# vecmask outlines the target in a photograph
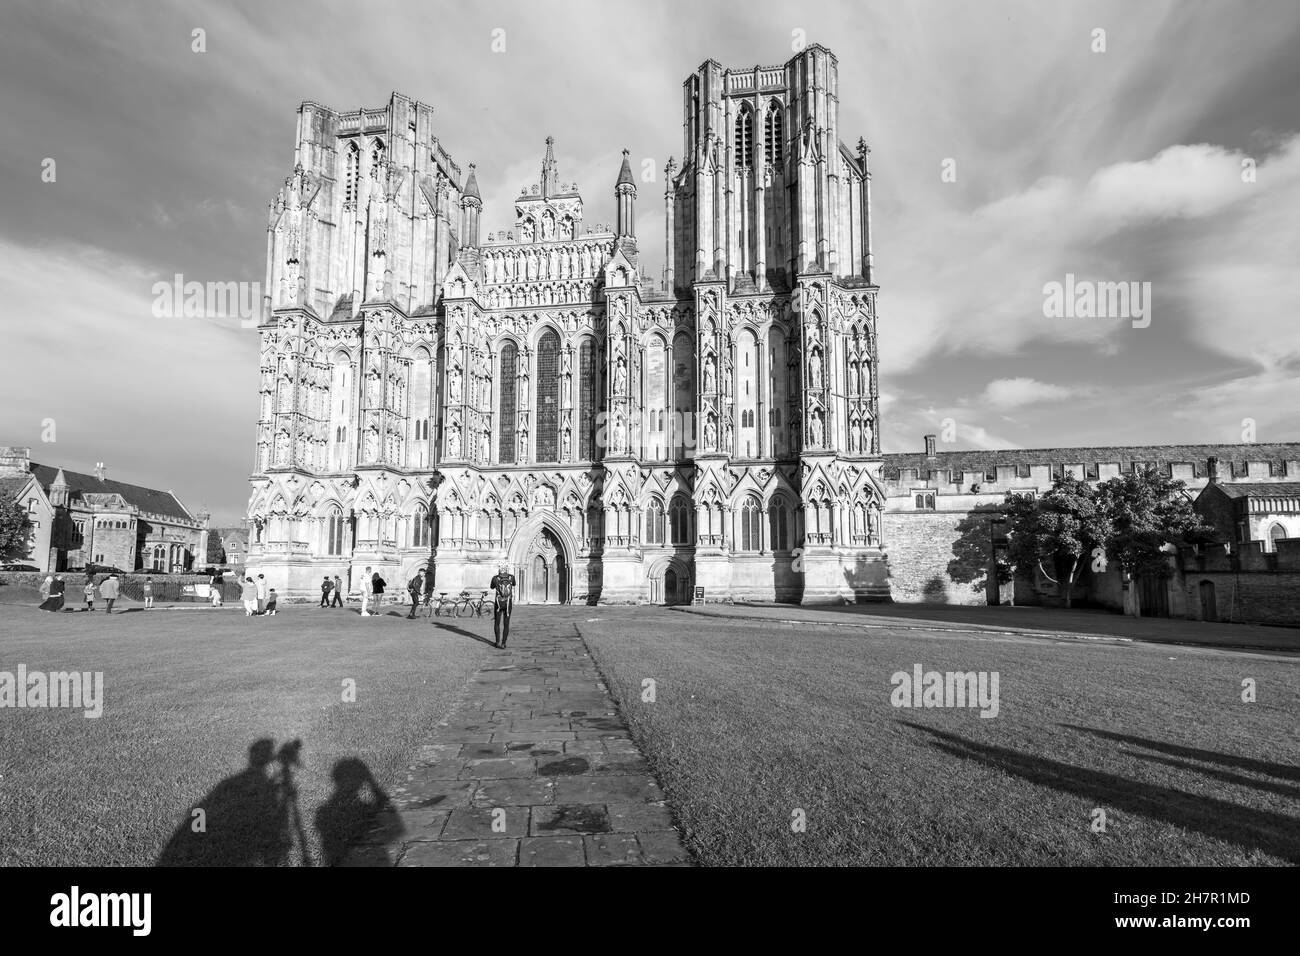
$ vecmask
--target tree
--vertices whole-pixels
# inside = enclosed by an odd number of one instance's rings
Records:
[[[1073,588],[1085,558],[1095,547],[1104,546],[1109,539],[1111,528],[1110,517],[1092,484],[1069,475],[1063,475],[1054,481],[1052,488],[1036,499],[1010,494],[1006,506],[1009,535],[1008,558],[1019,573],[1029,575],[1036,569],[1055,583],[1061,583],[1066,607],[1072,604]],[[1051,574],[1045,565],[1052,567]]]
[[[33,527],[31,520],[27,512],[17,500],[5,497],[0,503],[0,556],[7,559],[28,557]]]
[[[1098,499],[1109,516],[1111,531],[1105,545],[1108,560],[1117,564],[1126,575],[1167,574],[1168,566],[1167,548],[1215,541],[1215,530],[1204,522],[1194,509],[1185,484],[1151,467],[1109,479],[1097,487]]]

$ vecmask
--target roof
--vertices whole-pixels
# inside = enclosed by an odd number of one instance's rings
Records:
[[[473,198],[481,200],[476,177],[475,164],[470,163],[468,167],[468,176],[461,196],[465,199]]]
[[[18,495],[27,485],[31,479],[31,475],[0,476],[0,496],[7,498],[12,498]]]
[[[1235,499],[1252,497],[1263,498],[1291,498],[1300,497],[1300,482],[1247,481],[1241,482],[1213,483],[1205,489],[1216,488],[1228,497]]]
[[[622,153],[622,164],[616,185],[630,184],[635,186],[635,181],[632,174],[629,161],[629,150],[624,149]]]
[[[965,472],[978,472],[1017,465],[1126,464],[1133,461],[1150,466],[1169,464],[1194,464],[1198,476],[1204,476],[1207,458],[1214,457],[1220,460],[1220,474],[1226,474],[1230,462],[1271,462],[1275,464],[1300,460],[1300,443],[1260,443],[1067,447],[1028,449],[983,449],[939,451],[932,457],[922,452],[883,454],[885,472],[896,473],[898,469],[958,469]]]
[[[171,492],[158,490],[109,479],[101,480],[97,477],[31,462],[31,471],[47,494],[57,475],[61,472],[71,496],[86,494],[118,494],[129,504],[134,506],[142,513],[159,515],[193,522],[194,518]]]

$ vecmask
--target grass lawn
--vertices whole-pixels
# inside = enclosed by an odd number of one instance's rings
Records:
[[[283,608],[275,617],[248,618],[234,608],[136,611],[109,616],[99,612],[50,614],[10,604],[0,605],[0,670],[104,671],[104,716],[87,720],[79,710],[0,709],[0,864],[154,864],[177,831],[171,859],[198,852],[205,862],[246,862],[266,833],[267,788],[248,772],[250,745],[265,737],[279,744],[302,738],[302,764],[295,773],[303,825],[314,861],[321,858],[315,811],[337,791],[331,779],[336,764],[343,760],[345,787],[358,784],[367,770],[386,789],[402,776],[418,745],[425,744],[472,672],[491,656],[492,649],[469,636],[391,615],[361,619],[354,609]],[[198,850],[189,824],[191,807],[206,806],[210,850]],[[355,680],[356,703],[343,702],[344,680]],[[285,861],[301,861],[297,849]]]
[[[1300,784],[1296,732],[1300,708],[1300,661],[1293,657],[1182,647],[1122,646],[1001,636],[885,630],[853,633],[725,622],[654,609],[632,614],[593,607],[577,624],[667,793],[689,847],[705,864],[847,865],[851,864],[1244,865],[1300,863]],[[894,708],[890,675],[919,663],[927,670],[999,672],[1000,714],[987,720],[975,710]],[[1241,701],[1243,678],[1257,681],[1258,702]],[[1093,811],[1106,812],[1105,833],[1092,832]],[[645,678],[656,681],[654,703],[642,701]],[[792,832],[796,808],[805,814],[806,833]]]

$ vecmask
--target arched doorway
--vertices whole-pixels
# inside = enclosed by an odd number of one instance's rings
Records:
[[[532,539],[520,568],[522,578],[519,582],[519,595],[521,603],[536,604],[563,604],[569,601],[569,565],[562,542],[552,530],[544,527]]]
[[[652,570],[649,579],[649,598],[651,604],[670,606],[690,603],[691,587],[690,570],[678,560],[673,559]]]

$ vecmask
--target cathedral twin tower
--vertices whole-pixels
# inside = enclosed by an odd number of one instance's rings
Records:
[[[261,336],[261,405],[249,516],[252,530],[248,560],[282,593],[309,594],[323,576],[339,574],[357,591],[364,567],[377,569],[393,586],[432,566],[439,591],[482,590],[499,564],[512,566],[523,602],[685,602],[697,597],[816,602],[887,597],[878,429],[876,305],[870,238],[870,177],[865,142],[850,150],[838,138],[837,62],[829,50],[813,45],[780,66],[727,70],[709,60],[684,82],[684,159],[667,163],[665,261],[662,283],[643,278],[634,221],[637,185],[626,149],[615,184],[613,225],[586,225],[577,183],[561,181],[549,138],[538,182],[520,190],[511,229],[481,235],[482,201],[473,164],[462,170],[435,136],[433,108],[394,93],[387,108],[340,113],[309,101],[300,106],[294,169],[271,206]]]

